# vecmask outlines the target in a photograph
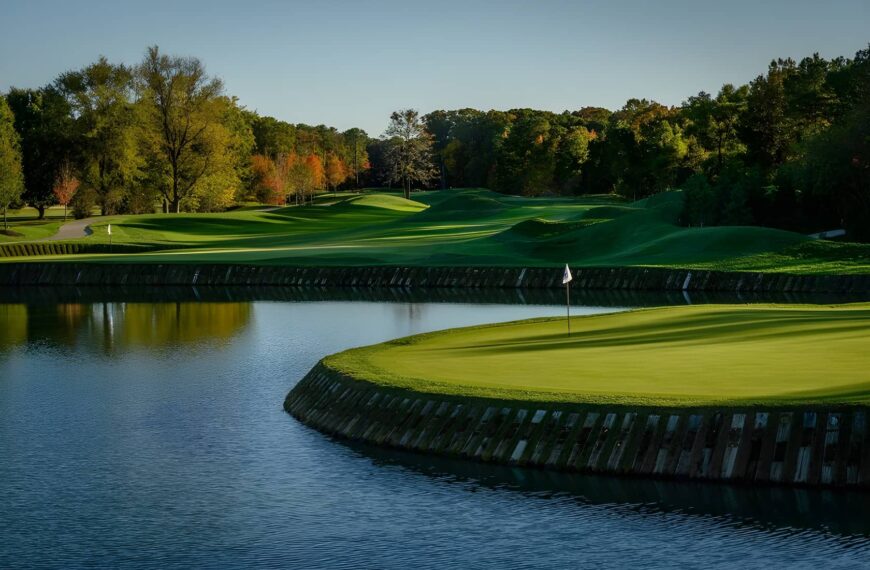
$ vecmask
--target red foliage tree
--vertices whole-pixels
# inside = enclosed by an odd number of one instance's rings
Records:
[[[69,204],[80,186],[80,182],[75,176],[71,167],[68,163],[64,163],[59,171],[52,189],[53,193],[59,204],[64,205],[64,222],[67,217],[67,209]]]

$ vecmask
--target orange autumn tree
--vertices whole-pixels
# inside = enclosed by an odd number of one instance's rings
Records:
[[[312,201],[317,191],[323,188],[325,180],[325,172],[323,163],[319,156],[315,154],[309,154],[302,164],[302,172],[300,188],[302,193],[303,205],[306,201],[306,197],[309,193]]]
[[[276,159],[275,164],[275,172],[280,188],[280,197],[278,203],[286,203],[290,195],[296,192],[295,188],[296,184],[294,173],[295,166],[299,161],[298,156],[294,153],[280,153]]]
[[[256,197],[260,202],[278,205],[285,203],[286,199],[291,192],[294,185],[293,180],[293,168],[298,159],[295,154],[282,153],[274,159],[263,155],[253,155],[252,160],[252,170],[254,177],[253,187]]]
[[[257,201],[264,203],[272,203],[273,195],[273,184],[275,165],[271,158],[260,154],[252,155],[251,162],[251,169],[253,177],[252,187]]]
[[[327,185],[335,192],[337,188],[337,186],[346,180],[348,176],[348,170],[344,162],[335,153],[331,153],[327,156],[325,168],[325,177]]]
[[[74,174],[72,168],[68,163],[64,163],[59,170],[52,188],[52,191],[59,204],[64,205],[64,221],[66,221],[68,206],[80,186],[80,182]]]

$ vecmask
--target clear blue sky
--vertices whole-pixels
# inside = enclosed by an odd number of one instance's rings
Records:
[[[644,97],[674,105],[700,90],[715,91],[725,82],[744,83],[763,72],[773,57],[802,57],[817,51],[824,57],[851,56],[870,42],[870,0],[722,0],[474,1],[323,1],[218,0],[129,2],[122,0],[3,0],[0,10],[0,89],[42,86],[64,71],[84,66],[102,54],[114,61],[138,63],[147,45],[157,44],[166,52],[202,58],[210,72],[224,79],[228,93],[238,96],[245,107],[292,122],[322,123],[342,129],[359,126],[376,136],[382,133],[391,110],[412,106],[426,112],[439,108],[474,107],[478,109],[528,107],[558,111],[594,105],[617,109],[630,97]]]

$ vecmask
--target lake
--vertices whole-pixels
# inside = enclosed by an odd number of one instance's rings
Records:
[[[581,476],[477,464],[361,446],[331,439],[297,422],[281,409],[286,394],[323,355],[426,330],[565,313],[559,294],[467,291],[419,293],[304,290],[50,290],[4,291],[0,304],[0,567],[189,567],[400,568],[647,567],[799,567],[854,568],[870,564],[870,499],[867,494]],[[578,315],[652,304],[685,302],[684,298],[579,293],[571,312]]]

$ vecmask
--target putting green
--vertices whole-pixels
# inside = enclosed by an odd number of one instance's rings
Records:
[[[414,389],[423,392],[508,399],[657,406],[855,404],[870,404],[870,303],[834,306],[725,306],[713,305],[663,308],[572,318],[572,336],[567,336],[565,318],[540,319],[449,330],[400,339],[333,355],[324,361],[327,366],[363,380],[390,387]]]

